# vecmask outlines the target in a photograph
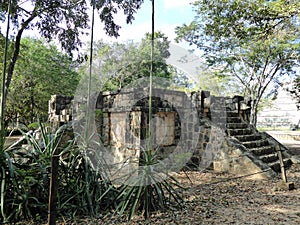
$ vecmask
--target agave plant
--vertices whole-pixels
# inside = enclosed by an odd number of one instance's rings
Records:
[[[139,166],[137,178],[131,179],[129,176],[130,183],[126,182],[118,188],[118,193],[116,200],[118,203],[116,210],[121,215],[127,214],[128,220],[131,220],[132,216],[138,211],[143,212],[144,218],[146,221],[149,219],[151,212],[158,210],[164,210],[172,207],[172,206],[182,206],[183,199],[180,193],[181,187],[178,181],[172,175],[159,171],[153,171],[153,166],[157,165],[160,161],[158,159],[158,149],[154,150],[142,150],[141,152],[142,156],[139,161],[140,166]]]
[[[41,125],[39,130],[41,133],[41,138],[37,139],[33,132],[24,133],[22,130],[23,138],[28,144],[25,146],[14,144],[4,149],[1,155],[1,167],[2,171],[1,188],[1,204],[5,205],[5,210],[1,210],[2,219],[5,221],[17,221],[21,219],[25,219],[38,218],[47,212],[47,207],[48,193],[50,160],[58,145],[58,134],[53,136],[48,133],[45,126]]]
[[[79,215],[90,215],[91,211],[87,206],[91,205],[95,214],[105,205],[104,199],[109,197],[108,193],[106,189],[109,184],[104,181],[99,174],[91,168],[84,156],[74,141],[73,137],[66,138],[68,132],[68,126],[60,127],[54,134],[41,123],[39,130],[40,136],[33,132],[25,133],[23,131],[23,136],[27,143],[27,146],[12,145],[3,151],[0,157],[0,162],[1,174],[0,178],[1,182],[1,211],[2,221],[6,222],[10,222],[28,219],[46,219],[49,190],[49,182],[50,164],[51,158],[54,154],[60,156],[59,165],[58,203],[58,214],[70,216]],[[105,198],[100,198],[105,191],[107,194]]]
[[[58,191],[58,211],[70,217],[74,217],[76,215],[81,215],[97,217],[101,213],[103,213],[112,206],[111,201],[114,190],[109,180],[104,179],[101,173],[93,168],[83,153],[79,145],[73,148],[64,150],[61,154],[60,161],[60,185]]]

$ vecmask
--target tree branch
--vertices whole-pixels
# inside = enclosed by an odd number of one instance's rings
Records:
[[[30,23],[31,22],[37,17],[36,8],[35,8],[33,12],[29,18],[25,21],[22,24],[20,29],[17,34],[15,41],[14,47],[15,47],[14,51],[13,56],[9,65],[8,73],[7,78],[5,84],[5,90],[4,101],[6,101],[6,97],[8,93],[9,88],[11,81],[14,69],[17,59],[19,55],[20,49],[20,45],[21,39],[23,32]]]

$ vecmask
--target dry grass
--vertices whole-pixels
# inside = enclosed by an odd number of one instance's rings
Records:
[[[293,165],[287,173],[289,181],[294,182],[296,189],[291,191],[276,191],[276,183],[281,180],[279,176],[271,180],[251,180],[244,178],[235,179],[234,176],[227,174],[218,174],[212,171],[201,172],[197,171],[181,172],[176,175],[182,185],[186,188],[183,193],[185,200],[185,206],[181,209],[176,209],[163,212],[160,211],[153,213],[148,224],[233,224],[286,224],[293,225],[300,224],[300,165]],[[127,222],[125,218],[119,218],[116,216],[104,215],[99,218],[79,218],[70,220],[61,218],[59,224],[145,224],[142,215],[135,216],[131,222]],[[28,224],[34,224],[29,222]]]

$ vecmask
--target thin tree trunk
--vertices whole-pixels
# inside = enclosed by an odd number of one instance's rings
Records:
[[[5,76],[6,69],[6,59],[5,57],[3,72],[2,89],[1,100],[0,121],[0,147],[2,150],[4,143],[5,131],[4,118],[5,120],[6,108],[7,96],[12,78],[15,66],[16,63],[20,52],[20,44],[23,32],[32,21],[36,18],[37,14],[35,9],[30,17],[25,21],[21,24],[21,28],[18,32],[15,41],[14,46],[14,50],[12,58],[10,61],[9,67],[8,69],[7,76]],[[10,5],[9,3],[8,14],[8,21],[6,39],[6,44],[8,41],[9,24],[10,12]],[[7,48],[5,52],[5,56],[7,53]],[[8,2],[11,3],[11,1]]]
[[[149,113],[148,117],[149,117],[148,139],[148,143],[147,150],[152,150],[153,143],[152,142],[152,88],[154,64],[154,45],[155,19],[155,0],[152,0],[152,8],[151,27],[151,61],[149,81]]]
[[[3,71],[2,78],[1,93],[1,97],[0,102],[1,100],[0,109],[0,151],[2,151],[4,147],[5,137],[5,126],[4,122],[5,118],[6,96],[6,82],[5,84],[6,79],[6,75],[7,59],[8,46],[9,38],[8,40],[10,25],[10,16],[11,0],[9,0],[8,5],[8,10],[7,27],[5,41],[5,48],[3,58]]]
[[[251,104],[250,115],[250,124],[254,127],[256,128],[257,124],[257,119],[258,105],[258,101],[255,99],[251,99],[251,103],[250,106]]]

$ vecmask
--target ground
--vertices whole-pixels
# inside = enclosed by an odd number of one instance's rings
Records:
[[[289,191],[277,190],[277,184],[280,180],[280,176],[270,180],[250,180],[246,177],[238,178],[228,174],[219,174],[212,171],[196,171],[182,172],[176,175],[180,182],[186,189],[184,192],[185,203],[183,209],[169,210],[165,212],[154,212],[151,217],[149,224],[176,224],[180,225],[185,224],[264,224],[283,224],[296,225],[300,224],[300,165],[293,165],[287,172],[288,181],[293,182],[296,189]],[[145,224],[143,217],[138,215],[134,217],[130,223],[126,223],[125,220],[107,216],[99,219],[79,219],[71,221],[66,221],[58,224]]]
[[[249,180],[248,177],[238,177],[224,173],[217,173],[211,170],[181,172],[175,175],[185,189],[183,193],[185,201],[183,208],[179,209],[168,210],[164,212],[154,212],[151,216],[149,224],[162,224],[166,225],[173,224],[218,224],[260,224],[264,225],[269,224],[281,224],[296,225],[300,224],[300,164],[294,164],[287,172],[287,180],[294,183],[295,189],[290,191],[278,190],[277,185],[281,180],[280,174],[272,180]],[[83,218],[71,219],[73,220],[59,218],[61,225],[74,224],[142,224],[146,224],[141,215],[134,216],[132,221],[128,223],[125,219],[121,219],[114,216],[106,215],[97,219]],[[300,156],[300,142],[295,142],[287,144],[290,149],[290,153]]]
[[[280,176],[272,180],[262,180],[256,181],[245,178],[234,178],[234,176],[227,174],[218,174],[212,171],[192,172],[182,172],[177,175],[183,186],[187,188],[184,192],[185,203],[183,208],[179,210],[169,210],[165,212],[154,212],[151,217],[149,224],[179,224],[177,225],[187,224],[260,224],[264,225],[269,224],[281,224],[296,225],[300,224],[300,165],[294,165],[287,171],[288,180],[294,182],[296,189],[289,191],[276,190],[277,181],[280,181]],[[99,219],[83,218],[63,221],[61,217],[59,224],[125,224],[146,224],[141,216],[135,216],[130,223],[128,223],[116,217],[111,217],[107,216]]]
[[[287,180],[294,183],[295,189],[290,191],[278,190],[277,185],[281,180],[280,174],[272,180],[249,180],[247,176],[238,178],[233,175],[222,173],[224,174],[217,173],[211,170],[182,172],[176,175],[181,184],[186,188],[184,192],[185,203],[183,209],[171,210],[164,212],[156,212],[152,214],[149,224],[163,224],[167,225],[172,224],[176,225],[189,224],[260,224],[264,225],[269,224],[281,224],[296,225],[300,224],[300,164],[294,164],[287,172]],[[104,217],[96,220],[87,219],[70,222],[66,221],[66,224],[128,224],[123,219],[123,221],[115,217]],[[285,141],[284,144],[288,147],[291,154],[300,156],[300,141]],[[140,224],[146,224],[142,216],[135,216],[129,224]]]

